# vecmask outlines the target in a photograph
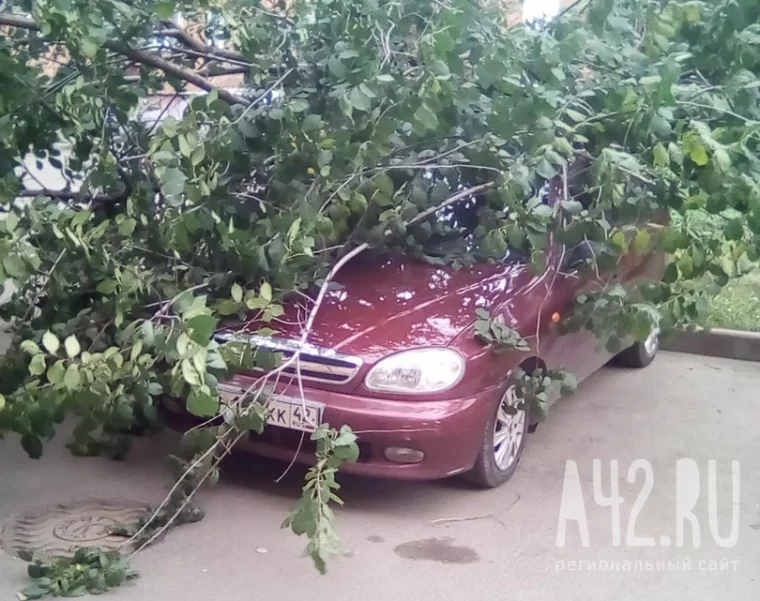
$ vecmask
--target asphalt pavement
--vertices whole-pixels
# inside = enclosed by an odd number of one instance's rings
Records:
[[[297,498],[303,471],[293,468],[279,484],[273,483],[286,466],[241,455],[226,464],[221,483],[199,496],[208,516],[201,522],[180,527],[133,560],[141,579],[108,595],[121,601],[292,600],[415,600],[626,601],[757,600],[760,593],[760,364],[664,352],[644,371],[604,368],[551,410],[548,420],[531,436],[519,470],[507,486],[491,491],[474,490],[459,480],[419,483],[343,477],[345,507],[336,511],[345,554],[333,561],[324,577],[301,555],[305,542],[279,526]],[[172,434],[139,442],[127,462],[74,458],[65,451],[62,431],[38,462],[26,459],[15,438],[0,444],[0,521],[38,505],[89,498],[122,498],[151,503],[161,500],[170,482],[162,457],[176,441]],[[24,563],[0,552],[0,600],[11,599],[24,582]],[[611,503],[613,462],[618,462],[619,520]],[[684,526],[683,546],[678,547],[679,502]],[[709,461],[716,461],[717,484],[710,482]],[[738,461],[739,479],[732,483],[731,461]],[[711,531],[710,489],[716,493]],[[738,515],[735,540],[731,536],[733,511]],[[700,544],[695,548],[692,529],[700,528]],[[595,490],[593,460],[600,459]],[[699,497],[688,499],[690,487],[695,485]]]

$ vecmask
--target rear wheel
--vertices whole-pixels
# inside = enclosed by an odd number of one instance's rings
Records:
[[[615,362],[620,365],[627,367],[638,368],[643,368],[650,364],[653,360],[659,347],[659,328],[654,328],[646,340],[635,343],[620,353],[615,358]]]
[[[474,467],[464,476],[470,481],[483,488],[494,488],[500,486],[513,476],[522,455],[529,424],[529,408],[527,403],[517,395],[517,387],[511,383],[507,388],[494,413],[487,423],[479,452]]]

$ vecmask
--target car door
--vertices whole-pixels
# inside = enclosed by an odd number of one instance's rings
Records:
[[[545,358],[552,368],[564,368],[575,376],[578,381],[583,380],[607,362],[610,357],[593,332],[583,327],[568,331],[567,326],[575,316],[577,296],[599,290],[604,284],[604,279],[588,268],[586,261],[582,258],[585,253],[579,252],[579,248],[574,246],[569,248],[558,248],[556,277],[553,285],[555,297],[560,300],[556,313],[552,315],[550,327],[553,331],[554,339],[551,356]]]
[[[589,269],[589,258],[593,258],[595,250],[592,243],[584,241],[579,244],[565,245],[558,242],[553,243],[550,255],[554,270],[553,293],[558,300],[556,312],[551,315],[551,322],[548,326],[552,331],[554,340],[550,355],[544,359],[553,368],[564,368],[575,376],[578,381],[583,380],[609,360],[609,355],[592,332],[583,327],[568,330],[568,324],[572,323],[576,312],[576,298],[582,294],[600,290],[610,281],[596,269]],[[586,209],[591,201],[591,196],[584,197],[579,191],[583,190],[584,179],[590,166],[580,159],[568,169],[567,175],[568,179],[567,186],[562,186],[562,192],[579,200]]]
[[[620,256],[614,270],[600,271],[594,267],[595,258],[601,251],[601,244],[589,241],[584,241],[561,250],[560,268],[557,285],[557,294],[566,298],[558,329],[562,330],[562,324],[570,321],[575,314],[576,298],[581,295],[590,295],[619,286],[635,293],[635,288],[642,283],[660,279],[664,266],[664,255],[644,249],[641,253],[632,242],[626,252]],[[606,342],[584,327],[559,335],[555,348],[556,355],[555,363],[562,364],[580,380],[586,378],[607,363],[616,354],[606,349]],[[662,219],[628,219],[610,211],[606,217],[613,227],[634,226],[650,234],[663,224]]]

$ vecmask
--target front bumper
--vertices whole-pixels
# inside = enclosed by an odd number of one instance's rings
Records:
[[[304,399],[324,404],[323,421],[336,428],[347,425],[357,434],[360,452],[358,461],[341,465],[341,471],[377,477],[425,480],[443,478],[469,470],[474,464],[483,436],[486,424],[501,395],[501,390],[495,386],[473,396],[459,399],[435,401],[407,401],[385,400],[304,387]],[[259,455],[286,461],[294,461],[304,464],[313,463],[315,446],[308,433],[267,425],[262,435],[242,439],[238,445]],[[389,447],[403,447],[424,452],[424,457],[419,463],[398,463],[387,460],[383,452]],[[256,381],[246,376],[237,376],[226,383],[246,390]],[[301,397],[296,384],[276,390],[281,394],[292,397]]]

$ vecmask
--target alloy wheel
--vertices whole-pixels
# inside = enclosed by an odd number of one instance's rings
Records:
[[[644,349],[648,356],[651,356],[655,354],[658,348],[659,344],[659,340],[660,328],[654,328],[644,342]]]
[[[516,386],[509,386],[505,392],[498,409],[494,425],[493,440],[493,448],[495,463],[500,470],[506,470],[514,464],[518,457],[519,453],[526,430],[526,413],[523,400],[517,395]]]

